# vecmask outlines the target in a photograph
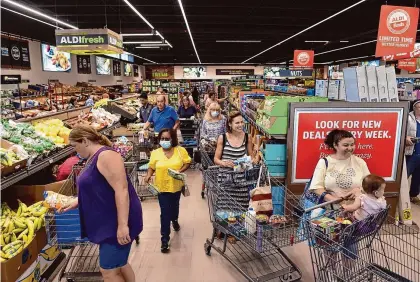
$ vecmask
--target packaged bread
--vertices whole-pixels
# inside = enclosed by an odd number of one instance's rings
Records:
[[[50,209],[59,209],[67,207],[74,201],[77,199],[75,197],[63,195],[52,191],[44,191],[44,206],[45,206]]]

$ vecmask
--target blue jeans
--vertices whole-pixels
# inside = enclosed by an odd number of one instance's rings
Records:
[[[410,197],[415,197],[419,195],[420,191],[420,154],[410,156],[406,156],[407,167],[407,171],[408,177],[412,176],[410,190]]]
[[[170,238],[171,229],[170,228],[171,221],[177,221],[179,214],[179,206],[181,191],[173,193],[166,192],[162,193],[161,192],[158,196],[159,203],[161,211],[161,217],[160,215],[161,223],[161,238],[162,242],[169,242]]]

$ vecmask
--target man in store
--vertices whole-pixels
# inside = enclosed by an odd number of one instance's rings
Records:
[[[142,123],[146,123],[148,120],[150,115],[153,108],[153,105],[148,102],[148,96],[146,92],[142,92],[139,99],[141,104],[141,106],[138,115],[139,118]]]
[[[179,118],[174,108],[165,104],[165,95],[159,95],[156,100],[157,106],[153,108],[151,112],[148,120],[144,126],[145,130],[149,128],[151,124],[154,124],[154,133],[159,133],[161,129],[166,128],[171,128],[176,131],[178,129],[180,122]]]

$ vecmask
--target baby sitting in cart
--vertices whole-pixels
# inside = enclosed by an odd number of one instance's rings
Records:
[[[346,213],[345,217],[350,219],[352,221],[356,220],[360,221],[372,214],[375,214],[386,208],[387,204],[384,196],[384,192],[386,184],[384,179],[378,175],[369,174],[363,179],[362,184],[363,189],[365,193],[361,193],[358,195],[356,195],[354,202],[351,204],[341,204]]]

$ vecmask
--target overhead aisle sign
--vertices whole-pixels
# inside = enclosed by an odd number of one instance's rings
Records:
[[[376,57],[399,54],[400,53],[408,53],[413,51],[416,41],[416,37],[419,14],[419,8],[411,7],[394,6],[382,5],[381,10],[376,49]]]
[[[293,66],[297,68],[313,68],[314,60],[314,51],[312,50],[295,50],[294,53],[294,57]]]
[[[403,69],[408,71],[411,72],[415,72],[417,68],[417,58],[409,58],[411,59],[406,59],[398,60],[398,65],[396,66],[400,69]]]
[[[389,182],[400,182],[404,147],[406,124],[408,109],[406,103],[378,103],[374,105],[367,103],[354,103],[338,102],[333,104],[329,103],[315,103],[309,106],[302,103],[292,103],[290,113],[291,117],[288,140],[289,160],[288,178],[289,184],[298,184],[303,185],[311,179],[318,160],[332,153],[324,143],[327,134],[334,129],[343,129],[349,131],[354,135],[356,142],[355,154],[365,160],[371,172],[383,177]]]

